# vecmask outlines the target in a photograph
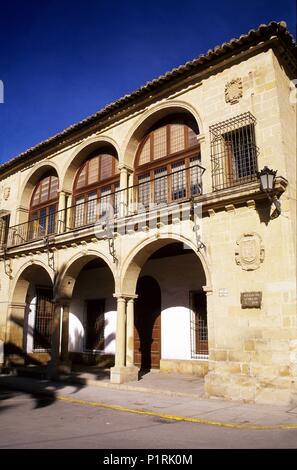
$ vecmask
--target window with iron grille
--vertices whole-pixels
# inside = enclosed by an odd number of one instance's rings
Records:
[[[208,331],[207,312],[206,293],[202,290],[198,290],[196,291],[190,291],[190,313],[191,317],[190,319],[191,329],[190,327],[191,335],[191,357],[198,359],[208,359]]]
[[[213,190],[218,190],[250,182],[257,178],[257,158],[258,150],[255,140],[255,130],[256,118],[249,112],[248,112],[214,125],[210,127],[211,149],[212,175]]]
[[[0,217],[0,250],[7,244],[9,228],[10,214],[5,215],[1,216]]]
[[[53,294],[52,289],[46,288],[36,288],[36,306],[35,321],[33,337],[33,346],[34,350],[51,350],[51,341],[53,322],[53,315],[54,309]]]

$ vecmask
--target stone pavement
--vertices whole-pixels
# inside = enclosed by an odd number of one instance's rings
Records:
[[[89,372],[73,374],[70,383],[69,379],[57,382],[53,382],[43,379],[6,375],[0,375],[0,387],[24,391],[34,395],[45,394],[52,398],[52,401],[59,400],[75,403],[79,406],[89,406],[106,408],[129,413],[154,415],[164,419],[180,421],[185,421],[229,428],[260,429],[291,429],[297,431],[297,405],[285,406],[279,406],[252,404],[234,401],[227,401],[219,399],[206,399],[203,394],[203,379],[191,376],[153,372],[146,374],[137,382],[131,382],[127,384],[111,384],[108,379],[108,374],[101,370],[100,373]]]

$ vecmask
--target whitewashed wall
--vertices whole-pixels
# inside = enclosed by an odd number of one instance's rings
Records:
[[[199,290],[205,283],[202,267],[195,254],[187,254],[180,256],[149,260],[141,272],[141,276],[150,275],[158,282],[161,290],[161,359],[191,359],[189,290]],[[113,296],[114,290],[114,285],[112,276],[107,268],[99,268],[80,272],[74,289],[72,301],[70,305],[69,334],[69,350],[73,352],[84,352],[84,319],[87,299],[105,299],[105,329],[104,333],[105,341],[104,353],[115,354],[116,310],[116,300]],[[28,353],[33,351],[33,332],[35,320],[36,304],[35,286],[30,286],[27,297],[28,302],[25,338],[25,349]]]
[[[26,306],[25,310],[24,329],[24,350],[28,353],[33,353],[33,335],[35,322],[36,308],[36,302],[37,300],[36,295],[36,291],[35,286],[31,284],[28,289]]]
[[[76,282],[70,307],[69,332],[69,350],[75,352],[83,352],[84,348],[84,318],[86,306],[86,300],[91,299],[105,299],[105,329],[104,333],[105,341],[104,353],[115,354],[116,309],[116,300],[113,296],[114,290],[114,285],[112,275],[107,268],[98,268],[81,272]]]
[[[145,275],[149,275],[155,278],[161,289],[161,359],[191,359],[190,307],[189,304],[189,290],[199,290],[205,283],[203,271],[199,261],[195,254],[188,254],[180,256],[156,259],[148,261],[141,272],[141,276]]]

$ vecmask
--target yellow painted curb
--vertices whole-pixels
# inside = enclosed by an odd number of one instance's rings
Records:
[[[265,425],[250,424],[228,423],[218,421],[187,417],[171,415],[151,411],[147,410],[140,410],[129,408],[123,407],[119,405],[114,405],[97,402],[93,402],[74,398],[65,396],[58,396],[57,399],[63,401],[71,403],[100,408],[132,413],[141,415],[145,415],[157,417],[168,420],[189,422],[197,424],[201,424],[221,427],[237,429],[265,430],[282,429],[288,430],[291,429],[297,429],[297,424],[287,424]]]

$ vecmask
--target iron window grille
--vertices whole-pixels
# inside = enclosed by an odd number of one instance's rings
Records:
[[[0,250],[7,246],[8,237],[9,233],[9,228],[10,216],[9,214],[1,217],[0,215]]]
[[[211,153],[212,175],[212,186],[214,191],[223,189],[250,182],[256,180],[258,171],[257,158],[259,151],[256,145],[255,138],[255,129],[256,119],[249,111],[236,117],[231,118],[220,123],[210,126]]]
[[[44,288],[37,288],[36,293],[37,300],[36,301],[36,308],[34,329],[33,338],[33,351],[51,351],[51,341],[53,325],[54,304],[53,299],[53,294],[52,289]]]
[[[190,323],[191,345],[191,358],[196,359],[207,360],[209,351],[208,348],[208,329],[206,295],[204,291],[201,290],[197,291],[189,291],[190,317]]]

